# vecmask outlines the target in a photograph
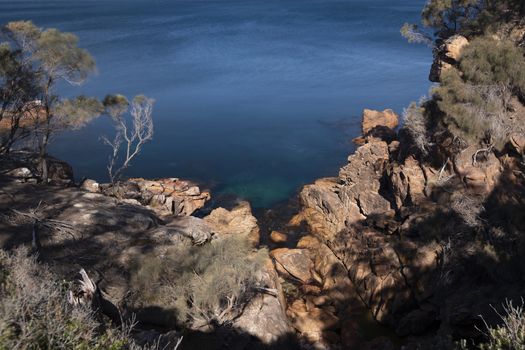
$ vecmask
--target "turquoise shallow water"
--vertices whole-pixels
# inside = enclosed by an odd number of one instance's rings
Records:
[[[128,172],[130,176],[191,178],[210,186],[216,194],[232,193],[249,199],[255,207],[267,207],[288,197],[302,185],[322,176],[335,175],[353,148],[348,139],[358,135],[360,114],[363,108],[393,108],[399,112],[411,101],[419,98],[429,87],[427,80],[431,54],[427,47],[408,45],[399,34],[399,28],[406,21],[416,21],[425,0],[268,0],[219,0],[215,1],[147,0],[0,0],[0,21],[30,19],[39,25],[73,32],[80,37],[80,44],[92,53],[98,63],[98,73],[80,88],[63,88],[65,94],[82,93],[101,97],[108,93],[118,92],[130,95],[143,93],[156,99],[155,115],[155,138]],[[104,181],[108,150],[100,143],[99,134],[110,132],[108,120],[102,118],[83,130],[62,135],[54,143],[51,153],[72,163],[78,178],[85,176]]]

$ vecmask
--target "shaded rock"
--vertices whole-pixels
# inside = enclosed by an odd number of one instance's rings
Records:
[[[353,222],[362,220],[365,218],[361,213],[359,208],[355,200],[343,196],[341,192],[342,186],[334,179],[321,179],[310,185],[306,185],[301,192],[300,196],[303,202],[303,207],[302,214],[313,231],[327,239],[334,236],[334,234],[344,229],[348,222]]]
[[[312,278],[311,271],[313,264],[308,251],[304,249],[297,249],[279,248],[271,251],[271,255],[275,260],[275,265],[278,272],[286,276],[294,277],[303,282],[307,282]]]
[[[45,158],[48,165],[48,180],[51,184],[62,185],[70,185],[74,183],[73,168],[69,164],[65,162],[49,156]]]
[[[193,244],[202,244],[212,239],[212,229],[206,221],[202,219],[190,216],[180,216],[174,218],[165,225],[158,228],[153,234],[157,235],[161,233],[167,235],[171,240],[180,241],[180,236],[191,239]]]
[[[334,235],[343,230],[349,225],[360,222],[365,219],[367,215],[380,213],[390,210],[390,203],[378,193],[381,187],[381,179],[385,171],[389,156],[387,143],[382,141],[368,143],[358,148],[355,153],[349,157],[349,164],[342,168],[337,179],[329,178],[318,180],[314,184],[305,186],[300,194],[303,205],[302,215],[306,220],[312,231],[326,239],[332,239]]]
[[[432,310],[426,310],[418,309],[409,313],[402,318],[396,330],[396,333],[402,336],[413,335],[418,335],[423,333],[429,329],[436,324],[436,313]]]
[[[136,199],[142,204],[150,207],[159,215],[184,215],[188,216],[204,206],[211,196],[207,191],[201,192],[198,186],[189,181],[182,180],[175,178],[152,180],[148,180],[140,178],[132,178],[123,183],[104,187],[104,193],[116,196],[122,199]]]
[[[277,274],[270,260],[269,261],[259,277],[260,285],[273,290],[277,290],[277,295],[272,295],[264,293],[260,293],[250,301],[243,311],[243,313],[235,320],[233,325],[244,332],[256,337],[261,340],[264,344],[274,344],[287,338],[293,332],[285,312],[285,299],[281,289]]]
[[[83,190],[94,193],[99,193],[100,191],[100,184],[94,180],[90,179],[86,179],[81,183],[80,188]]]
[[[375,339],[362,344],[360,348],[364,350],[393,350],[397,348],[394,345],[391,340],[385,337],[379,337]]]
[[[19,167],[21,168],[16,168],[7,172],[6,175],[20,179],[27,179],[33,177],[33,172],[32,174],[31,170],[26,167]]]
[[[357,199],[359,207],[363,215],[368,216],[374,214],[381,214],[386,212],[391,209],[390,202],[382,196],[376,192],[369,191],[359,194]]]
[[[479,148],[473,144],[458,154],[454,159],[454,167],[456,172],[467,187],[474,189],[487,194],[493,190],[497,183],[502,172],[502,168],[499,159],[495,156],[493,152],[485,152],[479,153],[476,157],[476,162],[474,162],[474,157]]]
[[[525,134],[521,133],[512,133],[510,136],[510,143],[516,152],[520,154],[524,154],[525,150]]]
[[[212,229],[215,234],[220,235],[243,235],[248,236],[251,242],[255,245],[259,243],[259,228],[257,224],[257,219],[252,214],[251,207],[248,202],[242,201],[236,207],[231,210],[228,210],[224,208],[219,208],[215,209],[207,216],[204,219]]]
[[[309,307],[301,300],[297,300],[287,309],[287,315],[291,318],[293,326],[300,334],[312,342],[319,342],[326,339],[325,335],[327,331],[336,330],[340,328],[340,322],[337,316],[323,308],[313,307]],[[338,335],[336,340],[339,340]]]
[[[390,176],[393,194],[397,208],[400,208],[404,205],[410,205],[418,202],[421,198],[425,197],[426,178],[423,170],[416,159],[412,157],[408,157],[403,164],[393,166]]]
[[[339,177],[345,184],[360,185],[360,188],[366,188],[372,191],[378,191],[380,187],[379,179],[382,175],[389,158],[388,145],[386,142],[379,141],[366,144],[358,148],[355,153],[349,156],[347,165],[342,168],[339,173]]]

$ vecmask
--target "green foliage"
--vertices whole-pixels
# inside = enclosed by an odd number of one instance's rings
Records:
[[[525,63],[522,50],[509,42],[503,42],[484,37],[473,40],[464,51],[458,69],[451,68],[444,71],[441,76],[441,84],[432,91],[437,100],[439,108],[445,113],[445,123],[453,134],[472,143],[484,143],[501,147],[506,143],[508,135],[512,128],[512,108],[510,104],[513,93],[525,91]]]
[[[468,23],[474,17],[477,12],[477,10],[483,1],[477,0],[430,0],[427,3],[422,12],[422,22],[426,27],[436,28],[438,37],[448,37],[456,33]]]
[[[72,129],[77,129],[84,126],[92,120],[103,113],[104,109],[103,105],[95,98],[86,97],[81,95],[75,98],[62,100],[55,107],[56,122],[61,124],[63,128]]]
[[[401,35],[407,39],[409,43],[421,43],[429,45],[433,44],[432,43],[432,38],[428,35],[421,31],[419,27],[415,24],[405,23],[400,30]]]
[[[486,34],[490,34],[498,31],[502,26],[518,24],[523,19],[525,12],[525,2],[521,0],[429,0],[423,9],[421,15],[421,21],[423,26],[434,30],[433,36],[437,39],[446,39],[456,34],[460,34],[469,38]],[[405,24],[400,32],[411,42],[428,42],[432,36],[423,32],[417,25],[411,24]]]
[[[474,40],[464,49],[460,63],[460,70],[463,75],[463,80],[471,84],[480,85],[502,85],[508,87],[509,89],[518,88],[521,92],[525,92],[525,62],[524,53],[522,49],[515,46],[512,42],[495,40],[488,37],[482,37]]]
[[[109,114],[112,118],[116,118],[124,114],[127,110],[130,104],[128,99],[124,96],[120,94],[114,95],[108,95],[104,98],[103,103],[107,114]]]
[[[64,33],[52,28],[41,32],[35,44],[34,54],[31,58],[40,63],[43,71],[48,79],[63,79],[72,84],[79,84],[83,82],[89,74],[95,71],[95,62],[89,53],[85,50],[77,47],[78,39],[73,33]]]
[[[203,246],[182,246],[175,248],[162,257],[145,257],[133,279],[133,285],[139,298],[149,305],[159,306],[169,310],[173,310],[179,322],[203,322],[207,324],[214,322],[222,324],[231,320],[239,313],[243,306],[255,292],[258,272],[262,269],[267,254],[263,249],[253,253],[248,241],[242,237],[228,237],[215,240]]]
[[[53,28],[44,30],[37,27],[30,21],[18,21],[9,23],[3,27],[2,32],[5,41],[0,48],[0,77],[14,71],[16,76],[26,77],[23,84],[12,84],[13,79],[0,79],[0,90],[8,91],[15,94],[15,101],[23,101],[22,107],[31,106],[30,110],[6,106],[11,114],[17,116],[17,120],[11,122],[11,129],[18,127],[18,123],[22,118],[29,119],[25,124],[31,124],[31,130],[39,149],[43,180],[47,181],[47,166],[45,160],[48,145],[56,132],[68,128],[79,128],[101,113],[102,109],[97,101],[82,96],[69,100],[62,100],[55,92],[57,83],[64,81],[73,85],[78,85],[84,82],[91,73],[95,72],[95,62],[87,51],[78,47],[78,39],[74,34],[62,32]],[[24,98],[26,91],[34,93]],[[27,103],[37,99],[40,103]],[[27,72],[27,75],[20,75],[19,72]],[[34,86],[34,89],[26,89]]]
[[[124,331],[107,327],[103,328],[89,308],[80,306],[74,307],[67,302],[66,295],[67,283],[59,281],[49,270],[46,266],[37,264],[35,257],[28,256],[27,251],[22,249],[10,254],[0,249],[0,349],[72,349],[83,350],[94,349],[99,350],[133,348],[138,348],[129,337],[129,330]]]
[[[27,135],[21,124],[21,119],[28,110],[29,103],[37,98],[40,92],[40,89],[37,83],[38,79],[37,75],[30,67],[23,64],[21,52],[13,50],[7,43],[0,43],[0,153],[10,149],[13,142],[22,137]]]

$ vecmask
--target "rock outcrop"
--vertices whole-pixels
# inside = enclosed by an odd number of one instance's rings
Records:
[[[31,245],[37,250],[41,259],[50,263],[57,274],[67,280],[74,280],[78,271],[82,268],[90,272],[107,301],[122,308],[122,317],[127,317],[129,310],[136,312],[140,324],[161,325],[166,329],[173,329],[173,316],[160,308],[149,305],[146,300],[130,304],[129,293],[146,255],[161,258],[177,249],[201,248],[196,246],[211,243],[212,239],[220,239],[228,235],[238,235],[253,239],[258,236],[259,228],[248,203],[242,202],[230,211],[219,207],[204,219],[188,215],[208,199],[210,195],[190,183],[175,179],[154,181],[135,179],[122,185],[118,190],[121,197],[112,192],[108,195],[103,194],[109,189],[90,180],[86,181],[80,187],[48,186],[35,185],[24,180],[32,174],[26,164],[13,164],[6,162],[1,164],[0,188],[0,246],[5,250],[21,245]],[[269,258],[265,268],[256,272],[258,290],[228,327],[212,332],[203,333],[196,330],[189,330],[189,335],[184,337],[184,348],[199,348],[208,342],[220,344],[234,341],[236,349],[268,348],[295,349],[294,332],[286,315],[285,301],[275,269]],[[142,331],[138,338],[159,337],[159,331]],[[159,203],[165,207],[160,209],[153,203]],[[174,205],[170,207],[165,206],[170,200]],[[162,337],[168,337],[169,332]]]
[[[465,303],[455,293],[453,288],[466,289],[474,281],[460,278],[468,269],[475,277],[477,265],[463,262],[462,272],[449,270],[458,260],[467,259],[464,255],[487,254],[482,240],[476,241],[449,234],[459,231],[475,235],[484,208],[479,201],[498,202],[501,196],[510,201],[498,188],[516,185],[517,160],[509,160],[509,155],[497,156],[492,150],[471,146],[458,150],[452,143],[440,142],[435,149],[438,164],[430,164],[411,152],[405,143],[411,141],[363,136],[363,144],[348,159],[348,164],[341,168],[338,177],[321,179],[304,187],[300,194],[303,209],[289,223],[303,220],[308,224],[309,234],[300,239],[295,249],[278,249],[272,252],[276,262],[277,270],[284,278],[300,280],[302,295],[290,303],[288,312],[296,329],[308,339],[314,339],[329,348],[332,340],[338,337],[337,343],[347,347],[374,348],[377,344],[367,342],[359,336],[358,323],[351,315],[361,313],[363,305],[374,319],[396,331],[399,336],[418,336],[438,330],[446,332],[455,327],[458,332],[467,332],[455,323],[454,309]],[[375,128],[392,129],[397,123],[380,112],[364,113],[363,132],[368,133]],[[447,58],[457,60],[467,42],[459,37],[447,42]],[[486,297],[483,304],[479,301],[468,311],[469,330],[474,328],[475,313],[487,309],[491,299]],[[511,136],[509,148],[520,158],[525,145],[520,134]],[[493,298],[502,294],[491,287],[486,292]],[[385,339],[376,341],[387,347],[393,346]],[[506,175],[508,185],[502,182]]]
[[[135,200],[155,211],[159,216],[172,215],[191,215],[197,210],[203,207],[211,197],[209,191],[201,191],[197,185],[189,181],[173,178],[154,180],[148,180],[140,178],[133,178],[121,183],[114,185],[106,185],[102,187],[105,194],[114,196],[120,199],[129,200]]]
[[[467,47],[469,43],[468,39],[460,35],[454,35],[443,42],[434,49],[434,59],[429,76],[429,80],[433,82],[439,82],[441,74],[458,63],[461,58],[462,51]]]

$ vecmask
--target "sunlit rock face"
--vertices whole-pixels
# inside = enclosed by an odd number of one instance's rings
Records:
[[[443,42],[434,49],[434,58],[429,77],[430,82],[439,82],[442,73],[447,70],[452,68],[454,65],[458,64],[463,50],[467,47],[469,43],[468,39],[460,35],[454,35]]]

